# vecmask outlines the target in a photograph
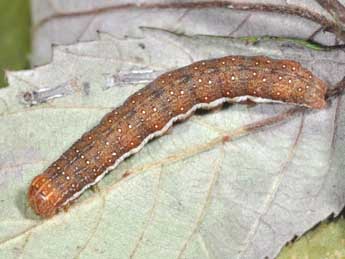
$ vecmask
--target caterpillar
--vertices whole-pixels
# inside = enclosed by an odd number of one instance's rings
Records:
[[[86,189],[100,181],[107,172],[115,167],[126,158],[137,152],[150,140],[163,134],[171,127],[174,122],[185,119],[197,109],[202,108],[210,109],[225,102],[238,102],[248,99],[257,102],[278,102],[295,104],[315,109],[324,108],[326,104],[325,96],[328,85],[295,61],[273,59],[263,56],[228,56],[216,59],[199,61],[192,64],[163,74],[128,98],[122,105],[105,115],[97,126],[87,132],[42,173],[34,178],[28,190],[28,201],[33,210],[39,215],[44,218],[52,217],[81,195]]]

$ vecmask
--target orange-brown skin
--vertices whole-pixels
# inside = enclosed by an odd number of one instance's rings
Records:
[[[47,177],[44,173],[35,177],[30,187],[28,194],[29,202],[31,206],[35,212],[39,212],[38,214],[44,217],[50,217],[56,214],[56,210],[55,205],[58,201],[61,194],[49,184],[44,184],[49,181]]]
[[[76,142],[57,160],[41,174],[35,177],[29,189],[28,198],[30,205],[37,214],[46,218],[53,216],[61,209],[67,206],[87,188],[97,182],[106,172],[109,167],[121,161],[127,156],[139,150],[149,138],[163,134],[172,123],[174,118],[185,119],[185,113],[194,111],[199,104],[219,104],[232,98],[244,96],[258,97],[272,100],[298,104],[311,108],[320,109],[326,106],[325,95],[327,88],[326,84],[296,62],[289,60],[276,60],[261,56],[254,57],[234,56],[229,56],[222,58],[197,62],[190,65],[164,74],[128,98],[125,103],[106,115],[97,126],[85,134]]]

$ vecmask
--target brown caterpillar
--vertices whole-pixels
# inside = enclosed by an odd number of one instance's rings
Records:
[[[327,88],[326,84],[298,63],[291,60],[276,60],[261,56],[252,57],[238,56],[228,56],[217,59],[200,61],[179,69],[165,73],[131,96],[119,107],[104,116],[100,123],[90,131],[86,133],[41,174],[34,178],[28,192],[28,199],[31,206],[36,213],[45,218],[52,216],[67,205],[89,187],[97,183],[107,172],[133,153],[138,152],[150,139],[162,135],[175,121],[184,119],[198,108],[211,108],[225,102],[235,102],[250,99],[256,102],[267,101],[274,101],[297,104],[311,108],[320,109],[326,106],[325,95]]]

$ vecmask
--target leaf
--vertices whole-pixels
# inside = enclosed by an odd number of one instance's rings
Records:
[[[25,1],[20,0],[10,1],[5,1],[0,2],[0,31],[2,32],[0,40],[0,88],[6,85],[4,75],[4,71],[10,69],[23,69],[28,67],[28,60],[27,56],[30,46],[30,37],[29,33],[30,29],[30,14],[29,10],[30,8],[29,1],[25,0]]]
[[[344,218],[340,218],[333,222],[324,222],[315,229],[307,234],[291,245],[285,246],[277,259],[294,258],[302,258],[309,257],[317,259],[320,258],[345,258],[345,226],[345,222]]]
[[[223,37],[228,36],[245,36],[268,35],[292,37],[308,39],[313,35],[316,40],[330,44],[334,44],[334,36],[321,30],[320,27],[326,31],[334,25],[326,19],[330,18],[327,11],[314,1],[306,0],[296,1],[290,5],[281,0],[278,4],[282,8],[278,13],[262,12],[248,8],[248,3],[261,4],[261,0],[245,1],[241,0],[231,1],[195,1],[181,0],[177,1],[155,0],[135,0],[117,1],[99,0],[91,3],[88,1],[32,0],[33,32],[33,50],[31,61],[33,65],[41,65],[50,62],[52,49],[52,45],[70,44],[76,42],[93,40],[97,38],[97,31],[109,33],[119,38],[130,37],[142,37],[141,27],[153,27],[190,35],[210,35]],[[237,5],[241,5],[246,12],[231,8]],[[289,16],[285,14],[296,13],[304,15],[304,19],[298,16]],[[264,0],[268,4],[278,5],[276,0]],[[316,16],[325,23],[318,24],[319,20],[310,18]],[[296,12],[295,7],[300,9]]]
[[[236,132],[245,130],[246,125],[283,113],[292,106],[284,105],[262,104],[252,107],[239,104],[203,115],[196,115],[185,122],[174,126],[168,134],[147,144],[140,152],[123,162],[99,184],[99,191],[85,193],[67,213],[61,213],[49,220],[42,220],[34,216],[26,201],[26,192],[32,178],[43,170],[86,131],[96,124],[105,113],[117,106],[145,84],[119,84],[118,75],[128,72],[129,78],[137,71],[151,69],[162,72],[200,59],[232,54],[258,55],[265,54],[277,58],[289,57],[300,61],[324,79],[331,82],[339,79],[344,70],[342,52],[319,52],[302,49],[285,48],[276,43],[260,43],[248,45],[236,40],[203,36],[187,37],[158,30],[143,29],[143,38],[116,39],[102,33],[98,41],[55,47],[53,63],[32,70],[8,73],[9,87],[0,91],[0,143],[1,147],[0,190],[1,203],[0,220],[0,257],[12,258],[18,256],[34,258],[60,257],[75,258],[102,257],[131,258],[230,258],[253,258],[276,255],[284,244],[296,235],[300,235],[330,214],[339,212],[345,202],[343,168],[344,141],[343,136],[344,118],[339,112],[344,104],[341,99],[333,101],[327,109],[305,112],[270,128],[265,128],[258,132],[247,132],[246,136],[222,144],[215,140],[228,136],[236,136]],[[26,106],[29,94],[36,100],[48,102]]]

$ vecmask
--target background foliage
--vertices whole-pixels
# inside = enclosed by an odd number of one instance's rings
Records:
[[[29,63],[30,41],[30,0],[2,0],[0,3],[0,30],[1,34],[0,41],[0,87],[3,87],[7,85],[4,75],[4,70],[15,70],[28,68]]]

